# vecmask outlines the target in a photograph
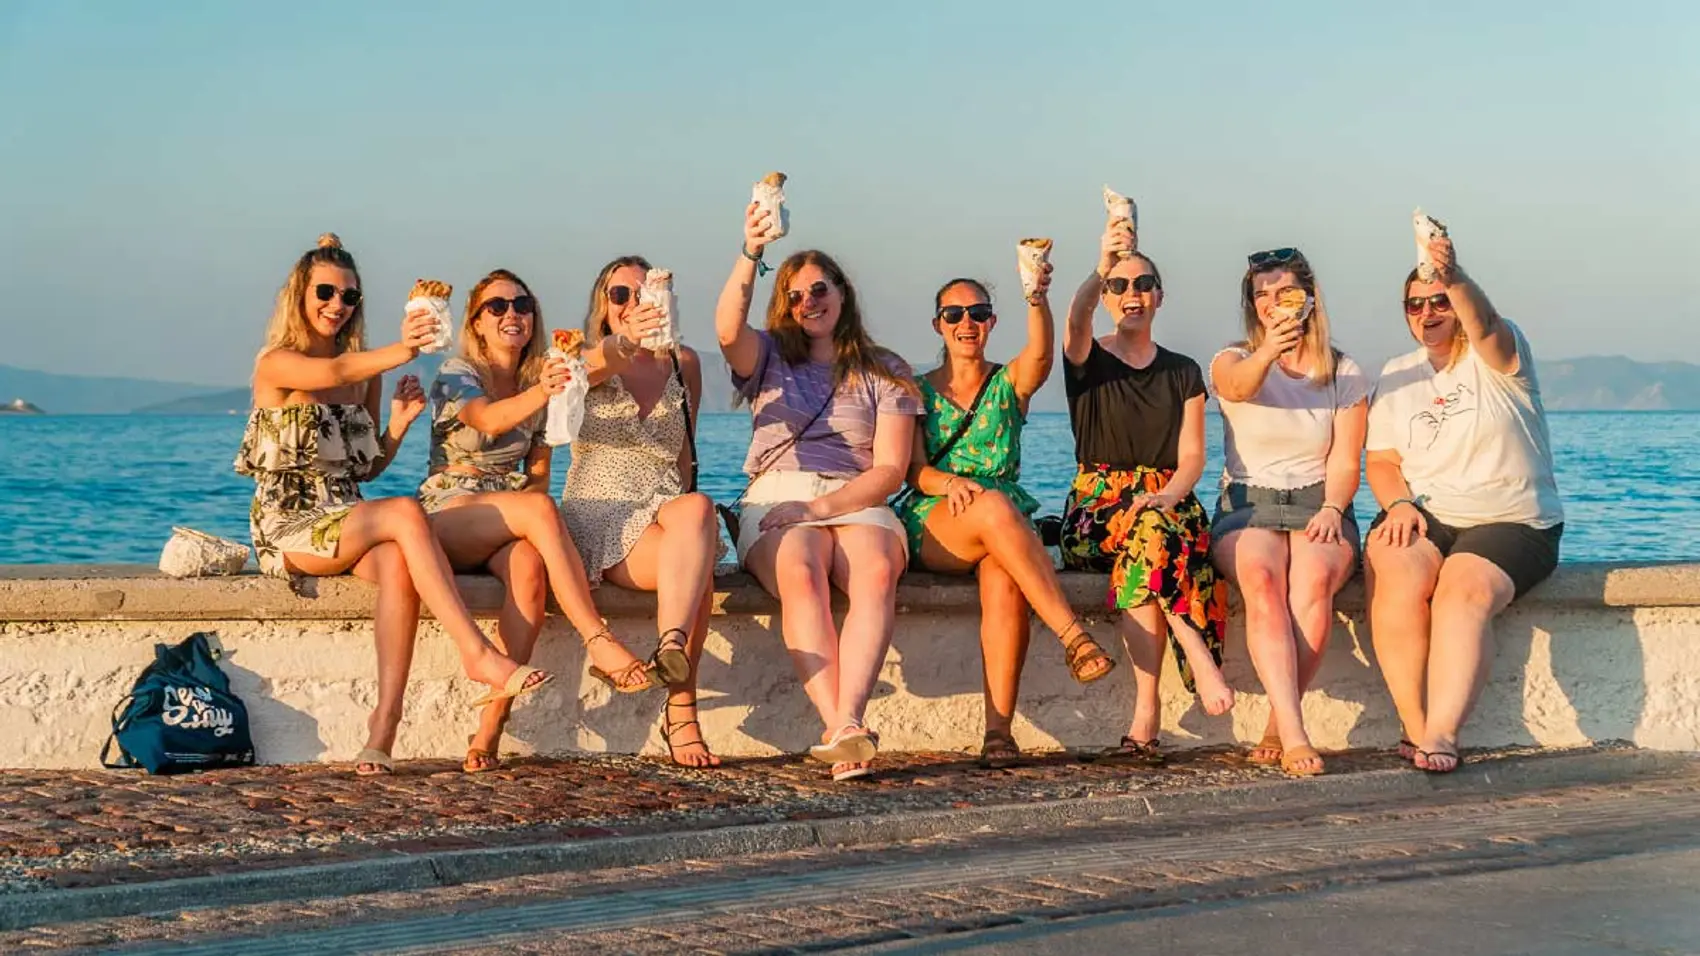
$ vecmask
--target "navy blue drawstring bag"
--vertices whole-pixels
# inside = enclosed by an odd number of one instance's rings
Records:
[[[138,678],[127,697],[114,709],[112,734],[101,753],[104,767],[122,769],[141,767],[151,774],[167,774],[219,767],[246,766],[256,763],[245,704],[230,691],[228,678],[216,662],[224,655],[215,635],[203,632],[193,634],[175,646],[155,644],[155,659]]]

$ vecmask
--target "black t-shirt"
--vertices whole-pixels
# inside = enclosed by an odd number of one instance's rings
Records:
[[[1206,394],[1202,371],[1193,359],[1158,346],[1152,362],[1143,369],[1132,367],[1094,340],[1085,362],[1078,366],[1064,357],[1064,380],[1078,463],[1124,469],[1140,466],[1169,470],[1178,467],[1178,449],[1185,401]]]

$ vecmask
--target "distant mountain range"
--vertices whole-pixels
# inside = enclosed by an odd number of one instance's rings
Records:
[[[95,377],[41,372],[0,365],[0,404],[19,398],[50,414],[243,414],[249,409],[250,395],[248,387],[232,388],[138,379]],[[1642,363],[1615,355],[1540,362],[1539,371],[1546,408],[1556,411],[1601,410],[1671,410],[1700,411],[1700,365],[1681,362]],[[703,412],[730,411],[732,392],[722,357],[711,352],[703,354],[705,393]],[[1035,398],[1034,411],[1057,411],[1065,407],[1055,380]],[[440,362],[436,357],[424,356],[402,369],[429,381]]]

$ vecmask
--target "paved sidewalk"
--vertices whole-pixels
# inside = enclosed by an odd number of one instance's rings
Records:
[[[496,772],[469,776],[448,760],[402,762],[391,777],[355,777],[347,766],[270,766],[169,777],[106,771],[0,771],[0,896],[33,890],[95,887],[438,851],[706,830],[755,823],[865,818],[917,810],[961,809],[1079,798],[1228,788],[1283,779],[1279,771],[1248,765],[1239,751],[1180,751],[1161,769],[1084,762],[1070,754],[1039,755],[1017,770],[986,771],[960,752],[882,755],[879,774],[869,780],[835,785],[820,765],[795,757],[730,761],[717,771],[691,771],[646,758],[598,756],[518,759]],[[1355,774],[1404,766],[1391,752],[1356,752],[1329,756],[1331,775]],[[1539,751],[1521,749],[1471,755],[1483,766]]]

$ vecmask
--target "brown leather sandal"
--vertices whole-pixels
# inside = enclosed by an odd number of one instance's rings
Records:
[[[1022,754],[1012,735],[1007,731],[988,730],[984,735],[982,747],[978,762],[982,768],[996,770],[1006,769],[1016,766],[1021,762]]]
[[[1065,642],[1065,660],[1072,676],[1078,683],[1087,684],[1107,676],[1115,668],[1115,662],[1089,632],[1082,627],[1077,618],[1065,629],[1064,633],[1074,632],[1074,638]],[[1094,673],[1090,669],[1102,660],[1106,666]]]
[[[640,660],[636,660],[612,674],[593,664],[588,667],[589,675],[619,693],[625,694],[638,693],[653,689],[656,685],[650,665]],[[588,656],[593,643],[605,641],[621,646],[608,627],[603,627],[600,631],[582,640]],[[633,677],[642,675],[642,682],[634,682]]]

